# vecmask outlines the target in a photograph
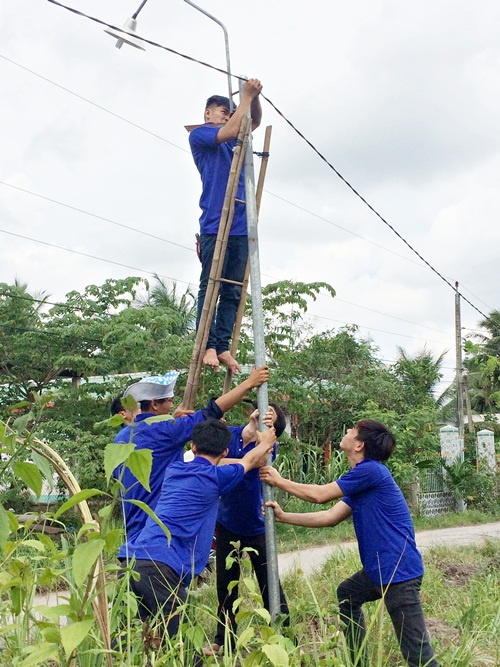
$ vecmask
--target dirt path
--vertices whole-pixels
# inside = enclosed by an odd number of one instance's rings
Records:
[[[421,531],[416,533],[417,546],[422,551],[430,547],[438,545],[463,546],[483,542],[489,540],[500,540],[500,522],[486,524]],[[300,568],[306,575],[321,567],[322,564],[334,551],[357,548],[357,542],[345,542],[338,544],[319,546],[281,554],[278,557],[280,574],[284,575],[295,568]]]

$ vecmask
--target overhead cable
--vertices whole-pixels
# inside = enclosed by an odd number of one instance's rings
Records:
[[[456,287],[433,266],[373,207],[356,189],[329,161],[316,147],[285,115],[271,100],[262,93],[259,94],[294,131],[329,167],[342,181],[380,220],[432,271],[456,293]],[[173,54],[223,74],[230,75],[235,79],[244,81],[245,79],[230,73],[225,70],[161,44],[138,35],[134,35],[135,39]],[[119,27],[108,23],[55,0],[46,0],[49,2],[82,17],[86,18],[100,25],[113,30],[122,30]],[[485,318],[489,317],[463,295],[459,292],[462,299],[481,315]]]

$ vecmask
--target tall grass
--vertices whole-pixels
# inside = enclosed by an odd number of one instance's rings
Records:
[[[225,655],[206,659],[203,664],[236,667],[311,665],[323,667],[345,667],[349,662],[338,618],[335,591],[338,583],[359,568],[358,556],[353,550],[333,554],[319,571],[308,577],[297,571],[285,576],[283,585],[291,611],[291,631],[271,628],[247,559],[243,559],[237,614],[239,625],[236,647],[232,651],[228,645]],[[500,542],[492,542],[482,546],[454,548],[437,547],[425,553],[426,573],[422,589],[422,600],[433,644],[442,667],[492,667],[500,665]],[[122,667],[169,667],[194,664],[203,646],[211,643],[215,630],[216,593],[213,579],[203,588],[193,590],[183,610],[180,634],[172,640],[167,639],[161,649],[145,649],[142,624],[136,618],[136,600],[129,590],[127,576],[120,579],[111,571],[108,575],[112,629],[115,636],[122,630],[121,639],[114,648],[113,666]],[[19,570],[20,594],[0,597],[0,664],[14,667],[49,666],[99,667],[104,664],[104,651],[98,631],[90,632],[73,656],[74,663],[62,650],[43,657],[39,647],[54,640],[54,628],[46,617],[33,613],[33,588],[44,581],[47,563],[38,550],[27,545],[22,555],[25,571]],[[381,603],[367,603],[365,607],[368,630],[367,643],[372,667],[393,667],[403,664],[389,617]],[[62,576],[68,585],[68,606],[78,608],[77,597],[81,595],[64,566],[64,544],[59,551]],[[38,658],[31,657],[29,645],[38,647]],[[155,630],[161,633],[161,617]]]

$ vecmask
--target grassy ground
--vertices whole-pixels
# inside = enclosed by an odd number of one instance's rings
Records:
[[[500,665],[500,542],[479,546],[456,549],[439,547],[427,551],[425,555],[426,574],[422,590],[422,599],[428,627],[441,667],[494,667]],[[288,665],[344,667],[347,663],[343,639],[338,623],[335,593],[336,585],[344,578],[359,568],[359,561],[355,552],[332,555],[320,572],[309,578],[296,573],[286,577],[283,584],[290,605],[296,642],[303,652],[301,657],[298,649],[290,649]],[[403,665],[390,620],[381,603],[368,603],[365,610],[369,635],[370,667],[394,667]],[[197,615],[208,638],[213,637],[216,622],[207,610],[215,608],[215,591],[212,583],[200,595],[197,601]],[[255,619],[250,610],[254,602],[248,602],[249,593],[241,583],[240,590],[249,618],[241,623],[239,634]],[[228,666],[238,664],[232,655],[209,663]],[[241,655],[245,664],[245,651]]]

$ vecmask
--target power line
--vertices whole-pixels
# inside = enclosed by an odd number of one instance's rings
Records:
[[[133,122],[124,117],[117,114],[68,88],[61,85],[25,66],[20,64],[5,56],[0,53],[1,58],[18,67],[78,98],[103,111],[149,134],[166,142],[184,152],[189,154],[189,151]],[[292,206],[349,234],[367,242],[394,255],[423,268],[421,263],[415,261],[342,226],[299,205],[294,203],[289,200],[266,189],[264,190],[267,194]],[[47,198],[49,201],[73,208],[55,200]],[[30,194],[44,198],[42,195],[37,195],[26,190]],[[89,215],[94,215],[94,214],[84,211]],[[81,211],[81,209],[76,208],[76,210]],[[93,217],[101,217],[97,215]],[[100,218],[106,220],[106,218]]]
[[[318,219],[347,233],[388,252],[417,266],[423,268],[421,263],[404,256],[372,240],[365,237],[342,226],[301,206],[290,201],[265,189],[266,194],[270,195]]]
[[[193,283],[163,275],[158,273],[111,260],[93,255],[54,244],[29,237],[5,230],[0,229],[0,233],[7,234],[19,238],[51,247],[68,252],[89,258],[101,261],[150,275],[157,276],[175,282],[183,283],[188,285],[194,287]]]
[[[1,54],[1,58],[20,68],[74,96],[103,111],[165,142],[186,153],[189,153],[189,151],[134,122],[108,109],[32,70],[28,67],[24,66]],[[423,268],[421,263],[413,260],[367,238],[352,231],[286,199],[267,190],[264,191],[270,195],[331,225],[336,227],[341,230],[405,260]],[[156,238],[180,247],[194,251],[193,249],[147,233],[129,226],[108,219],[47,197],[20,188],[16,188],[27,193],[47,200],[111,223],[139,233]],[[206,63],[197,60],[173,50],[138,36],[139,39],[196,62],[221,72],[225,72]],[[262,95],[284,119],[288,123],[292,126],[297,133],[317,152],[319,152],[307,140],[266,97]],[[53,3],[90,19],[102,23],[108,27],[117,28],[102,22],[87,15],[67,7],[59,3]],[[461,283],[461,287],[470,293],[482,303],[491,309],[491,307],[469,290]],[[471,303],[461,295],[469,304],[485,317],[488,317],[482,313]],[[337,174],[353,189],[347,181],[332,167]],[[1,181],[0,183],[13,187],[17,187]],[[445,278],[445,282],[450,285],[451,283]],[[324,160],[322,155],[318,153]]]
[[[315,313],[309,313],[309,316],[346,325],[353,325],[359,328],[366,329],[370,331],[375,331],[391,335],[399,336],[415,340],[419,340],[423,342],[433,342],[440,345],[445,345],[447,344],[440,341],[436,341],[431,339],[421,339],[421,338],[405,334],[383,330],[374,327],[361,325],[355,323],[342,321],[332,318],[324,316],[313,314]]]
[[[448,335],[453,335],[449,332],[447,332],[411,321],[392,315],[364,306],[357,304],[335,297],[337,301],[363,309],[378,314],[407,323],[426,329],[434,331]]]
[[[124,224],[77,207],[54,199],[31,191],[0,180],[0,184],[17,190],[30,195],[61,206],[109,223],[120,227],[149,237],[190,251],[195,252],[195,249],[169,240],[164,238]]]
[[[328,160],[316,147],[278,108],[273,102],[262,93],[260,93],[261,97],[267,101],[276,112],[293,130],[329,167],[342,181],[379,219],[423,262],[446,284],[456,293],[457,291],[454,285],[426,260],[360,193],[355,188]],[[244,80],[242,77],[236,76],[222,69],[188,55],[180,52],[148,39],[135,34],[135,38],[143,42],[166,51],[190,61],[226,75],[230,75],[237,80]],[[47,0],[52,4],[56,5],[73,13],[97,23],[102,26],[115,30],[120,30],[119,27],[109,24],[97,18],[65,5],[55,0]],[[459,293],[463,300],[484,317],[489,317],[481,311],[468,299],[463,294]]]
[[[0,57],[1,58],[58,88],[83,101],[128,124],[184,152],[189,153],[188,150],[176,144],[132,121],[110,110],[67,88],[20,64],[1,54]]]

